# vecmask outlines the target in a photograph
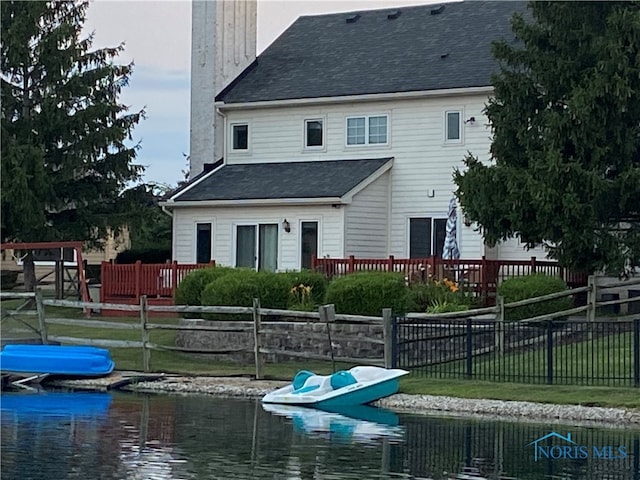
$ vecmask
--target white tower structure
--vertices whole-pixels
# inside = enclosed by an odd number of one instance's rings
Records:
[[[205,163],[214,163],[223,157],[224,135],[224,120],[216,111],[214,104],[216,95],[250,64],[256,57],[257,31],[257,0],[192,0],[191,97],[190,126],[190,179],[203,171]]]

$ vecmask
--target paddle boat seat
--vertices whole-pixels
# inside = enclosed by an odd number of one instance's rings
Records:
[[[297,373],[292,383],[293,390],[291,394],[299,394],[308,393],[317,390],[325,391],[336,390],[357,383],[355,378],[349,371],[339,371],[329,376],[318,376],[308,371],[304,370]]]
[[[330,382],[332,389],[336,390],[356,383],[358,382],[350,372],[342,370],[344,371],[339,371],[330,376]]]

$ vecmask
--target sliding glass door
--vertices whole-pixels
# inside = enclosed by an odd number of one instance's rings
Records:
[[[236,232],[236,267],[240,267],[255,268],[257,256],[256,251],[256,225],[238,225]]]
[[[278,264],[278,224],[255,224],[253,225],[238,225],[236,228],[236,267],[241,267],[256,268],[259,270],[276,271]]]

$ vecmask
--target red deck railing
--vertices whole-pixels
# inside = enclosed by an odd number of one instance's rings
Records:
[[[398,259],[393,256],[383,259],[375,259],[357,258],[351,256],[347,258],[312,258],[312,269],[323,273],[330,279],[337,276],[364,271],[375,271],[396,272],[404,274],[409,283],[425,281],[429,279],[439,279],[448,278],[456,281],[466,286],[468,290],[488,299],[495,297],[496,288],[500,282],[508,278],[535,273],[541,273],[562,278],[570,287],[574,287],[586,285],[587,275],[573,273],[562,267],[556,261],[541,261],[532,256],[529,260],[518,261],[508,260],[470,259],[445,260],[438,257],[432,257],[417,259]]]
[[[123,303],[123,299],[128,303],[138,303],[142,295],[153,298],[173,299],[176,288],[185,276],[192,271],[209,266],[216,266],[214,261],[208,264],[178,264],[177,262],[161,264],[143,264],[139,261],[134,264],[114,264],[107,262],[102,262],[101,269],[101,280],[100,299],[101,303]]]

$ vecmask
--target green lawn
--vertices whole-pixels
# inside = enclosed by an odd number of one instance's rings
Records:
[[[591,340],[557,346],[553,348],[552,376],[555,383],[610,385],[629,385],[634,374],[633,355],[633,332],[625,332],[617,334],[601,336]],[[500,380],[515,381],[519,379],[529,378],[533,383],[546,383],[547,373],[547,352],[543,344],[537,348],[522,352],[514,352],[500,356],[494,353],[474,357],[472,368],[473,378],[481,380]],[[428,366],[421,369],[424,374],[428,376],[459,378],[465,376],[467,366],[465,359],[459,361]]]
[[[467,398],[528,401],[535,402],[592,406],[640,408],[640,390],[636,388],[610,387],[600,387],[565,385],[537,385],[502,382],[498,383],[485,381],[449,379],[438,379],[411,375],[401,380],[401,391],[410,394],[419,394],[438,395]]]
[[[618,387],[563,385],[538,385],[458,379],[444,379],[413,373],[401,379],[401,392],[412,394],[444,395],[456,397],[530,401],[552,403],[590,405],[595,406],[640,408],[640,389]],[[628,372],[630,365],[610,360],[608,367],[604,362],[608,350],[610,359],[631,352],[630,334],[624,334],[597,339],[588,349],[584,344],[566,345],[553,361],[557,371],[574,375],[588,368],[609,368],[609,372]],[[254,364],[240,365],[218,361],[214,355],[190,355],[178,352],[164,351],[151,351],[151,369],[155,372],[166,372],[198,375],[237,375],[251,376],[255,373]],[[500,362],[493,359],[474,359],[474,372],[478,373],[499,371],[515,375],[522,374],[517,365],[531,365],[531,374],[544,373],[544,355],[534,351],[506,355]],[[140,330],[120,330],[74,326],[48,325],[49,335],[92,338],[96,339],[141,340]],[[303,367],[321,374],[332,372],[331,362],[305,361],[292,361],[275,364],[266,364],[264,372],[266,377],[287,380]],[[138,348],[111,348],[111,354],[119,370],[142,370],[142,351]],[[152,330],[150,336],[150,342],[170,346],[175,345],[176,332],[169,330]],[[54,307],[46,307],[47,318],[83,318],[82,310]],[[2,333],[6,338],[14,329],[23,330],[27,327],[11,318],[4,318],[2,325]],[[134,317],[110,318],[92,316],[96,320],[139,325],[139,319]],[[37,317],[24,316],[21,320],[37,329]],[[177,323],[175,318],[152,318],[151,323]],[[587,358],[579,363],[567,361],[578,353]],[[459,374],[464,373],[464,361],[448,367],[457,369]],[[349,364],[337,364],[336,369],[351,368]],[[3,301],[2,308],[15,307]],[[593,363],[592,357],[601,361]]]

